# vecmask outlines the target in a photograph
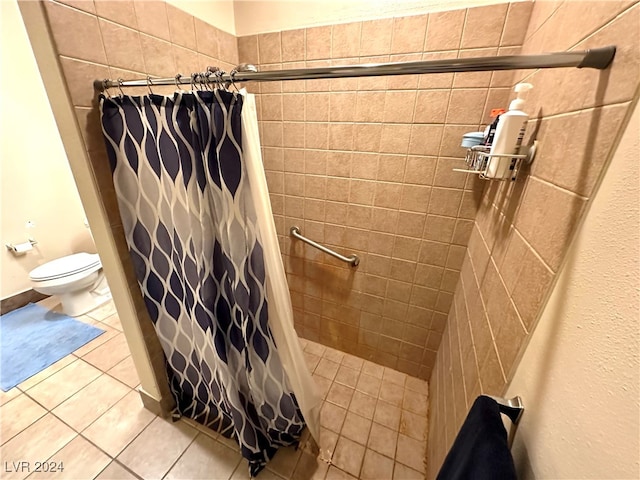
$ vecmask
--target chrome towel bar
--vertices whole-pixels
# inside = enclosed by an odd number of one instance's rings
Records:
[[[342,255],[312,240],[305,237],[301,234],[298,226],[292,226],[290,229],[291,236],[300,240],[330,255],[344,262],[349,263],[353,267],[357,267],[360,261],[357,255],[353,254],[348,257]]]

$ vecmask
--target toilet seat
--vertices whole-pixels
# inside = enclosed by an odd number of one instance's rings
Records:
[[[101,263],[98,254],[78,253],[56,259],[48,262],[32,270],[29,275],[30,279],[35,282],[46,282],[73,276],[84,276],[101,269]]]

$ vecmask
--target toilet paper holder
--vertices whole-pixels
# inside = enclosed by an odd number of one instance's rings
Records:
[[[32,238],[29,238],[27,242],[16,244],[9,243],[5,244],[6,248],[14,254],[20,254],[25,253],[30,250],[34,246],[38,244],[38,242]]]

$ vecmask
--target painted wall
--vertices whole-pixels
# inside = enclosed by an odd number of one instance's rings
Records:
[[[577,237],[569,250],[567,261],[507,392],[508,397],[520,394],[526,407],[514,444],[513,452],[520,479],[539,478],[640,478],[640,427],[639,423],[640,395],[640,296],[638,288],[640,281],[640,181],[638,160],[640,121],[640,110],[636,105],[635,112]]]
[[[348,22],[424,14],[434,12],[501,3],[505,0],[354,0],[347,2],[340,0],[317,1],[310,0],[260,1],[235,0],[234,4],[236,36],[248,35],[315,26],[336,24]]]
[[[209,0],[205,1],[199,0],[167,0],[167,3],[171,4],[185,12],[216,27],[217,28],[233,35],[236,35],[236,30],[234,6],[235,2],[232,0]]]
[[[2,166],[0,181],[0,217],[1,227],[0,240],[2,244],[24,242],[31,235],[39,242],[35,249],[17,258],[2,246],[0,253],[0,299],[31,289],[28,272],[37,266],[58,257],[82,251],[96,252],[89,231],[84,224],[84,213],[33,53],[15,0],[0,2],[1,22],[0,41],[0,96],[2,103],[0,110],[0,155]],[[20,83],[6,81],[9,73],[21,76]],[[36,227],[32,229],[24,228],[28,220],[34,222]]]

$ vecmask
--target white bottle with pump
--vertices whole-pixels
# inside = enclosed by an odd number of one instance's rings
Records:
[[[518,97],[512,101],[509,106],[509,110],[500,116],[491,148],[490,155],[497,154],[517,154],[519,148],[522,142],[529,116],[522,110],[526,101],[522,98],[533,86],[528,83],[519,83],[514,87]],[[490,157],[486,175],[487,178],[494,178],[501,179],[510,177],[512,158],[507,156],[503,157]]]

